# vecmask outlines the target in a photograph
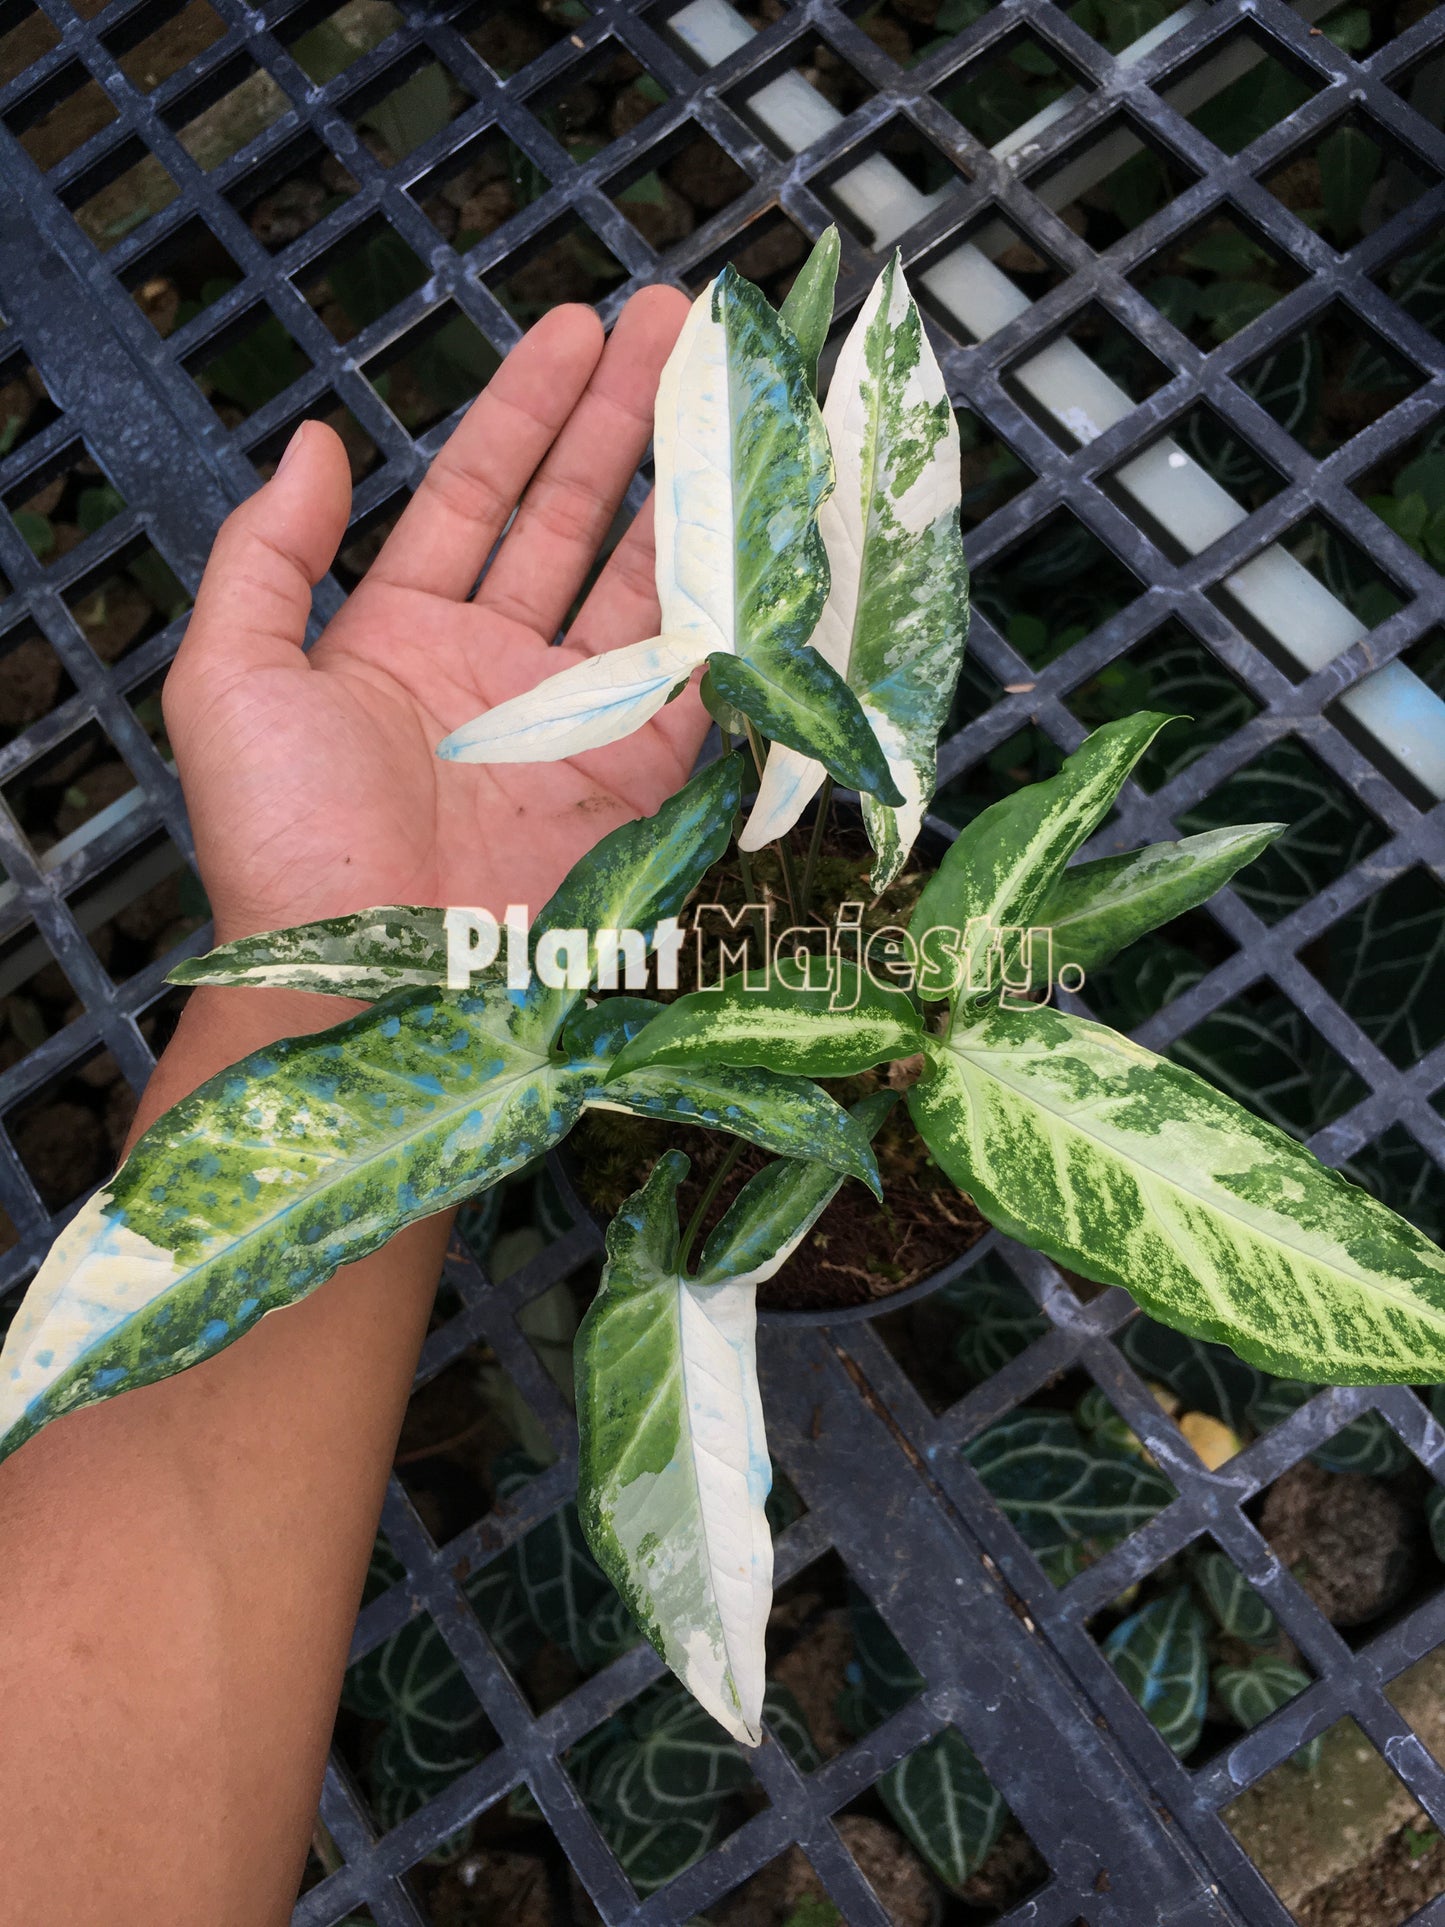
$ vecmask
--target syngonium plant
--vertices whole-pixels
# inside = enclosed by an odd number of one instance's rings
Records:
[[[795,926],[809,918],[813,860],[798,879],[785,839],[821,789],[810,854],[816,860],[835,780],[859,791],[878,894],[898,878],[919,834],[968,627],[957,430],[942,377],[897,257],[883,271],[842,345],[822,409],[814,396],[831,319],[839,246],[829,231],[779,312],[729,268],[697,299],[660,381],[655,434],[658,637],[587,660],[455,732],[438,749],[450,761],[548,761],[622,738],[682,691],[698,668],[725,749],[652,818],[614,831],[575,867],[529,931],[511,929],[505,968],[477,938],[479,914],[398,905],[237,942],[180,968],[177,981],[289,986],[371,1000],[368,1011],[320,1035],[282,1041],[212,1079],[159,1120],[60,1236],[17,1315],[0,1356],[0,1456],[63,1413],[197,1363],[414,1220],[486,1188],[561,1141],[585,1111],[599,1106],[711,1127],[774,1152],[691,1257],[721,1170],[684,1233],[675,1200],[688,1160],[669,1151],[611,1223],[600,1289],[578,1336],[579,1509],[592,1550],[642,1628],[697,1700],[743,1742],[760,1739],[772,1556],[764,1505],[771,1478],[755,1364],[755,1298],[849,1177],[880,1190],[872,1142],[890,1095],[844,1110],[816,1083],[913,1059],[907,1107],[931,1157],[998,1227],[1090,1278],[1124,1286],[1153,1317],[1293,1380],[1445,1380],[1445,1256],[1411,1226],[1195,1074],[1038,997],[1037,947],[1050,954],[1043,985],[1077,983],[1135,939],[1209,897],[1284,827],[1260,823],[1074,863],[1167,717],[1147,712],[1097,729],[1055,775],[986,808],[951,844],[877,973],[858,955],[783,958],[762,984],[745,972],[663,1003],[636,995],[650,945],[675,961],[681,909],[727,848],[743,801],[745,738],[757,780],[737,859],[775,839]]]

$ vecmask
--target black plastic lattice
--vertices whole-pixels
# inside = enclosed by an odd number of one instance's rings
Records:
[[[1332,927],[1405,876],[1445,878],[1445,812],[1343,721],[1338,698],[1390,660],[1418,661],[1445,612],[1437,572],[1366,503],[1362,480],[1431,427],[1445,395],[1445,342],[1392,292],[1391,268],[1427,242],[1445,214],[1445,136],[1433,121],[1445,12],[1427,12],[1359,60],[1280,0],[1227,0],[1187,8],[1141,57],[1122,59],[1050,0],[953,9],[962,31],[865,30],[877,11],[815,0],[738,25],[727,59],[700,71],[663,0],[597,0],[564,8],[405,5],[320,68],[313,37],[330,0],[213,0],[182,65],[149,66],[148,36],[182,11],[173,0],[32,6],[0,5],[0,387],[33,366],[49,399],[0,450],[0,678],[39,674],[42,696],[0,742],[0,965],[7,990],[57,959],[75,996],[55,1034],[9,1041],[0,1080],[0,1290],[22,1285],[72,1200],[48,1190],[18,1122],[105,1051],[137,1090],[165,1033],[164,972],[205,930],[128,976],[103,969],[92,933],[190,852],[184,812],[152,696],[217,525],[302,415],[345,409],[358,475],[350,574],[446,434],[455,400],[397,373],[440,316],[474,387],[529,313],[563,292],[534,265],[575,221],[605,319],[636,284],[663,275],[694,288],[726,258],[781,272],[835,213],[850,170],[877,154],[954,183],[900,239],[911,272],[971,238],[1008,265],[987,225],[1006,218],[1029,303],[978,342],[930,310],[951,393],[993,452],[968,540],[981,595],[971,643],[975,695],[943,749],[941,816],[961,821],[971,792],[1027,727],[1034,755],[1078,743],[1097,680],[1172,624],[1238,686],[1239,712],[1152,792],[1132,785],[1099,851],[1171,834],[1233,776],[1294,743],[1368,834],[1339,852],[1343,874],[1293,903],[1224,892],[1208,911],[1217,938],[1203,968],[1137,1031],[1165,1050],[1257,988],[1301,1015],[1332,1054],[1340,1100],[1310,1143],[1338,1165],[1395,1132],[1426,1191],[1445,1160],[1445,1047],[1424,1010],[1401,1039],[1325,988],[1313,964]],[[887,1919],[833,1819],[930,1734],[956,1724],[1049,1867],[1046,1883],[1005,1917],[1013,1923],[1282,1922],[1289,1917],[1220,1816],[1228,1801],[1347,1714],[1442,1827],[1445,1774],[1386,1695],[1388,1684],[1445,1639],[1445,1590],[1353,1649],[1283,1567],[1245,1505],[1357,1413],[1377,1411],[1426,1469],[1445,1468],[1445,1434],[1409,1389],[1323,1393],[1215,1473],[1207,1470],[1113,1342],[1131,1308],[1117,1291],[1083,1305],[1048,1263],[990,1237],[953,1271],[1000,1255],[1046,1314],[1048,1331],[979,1388],[935,1415],[866,1316],[771,1319],[762,1358],[771,1441],[805,1511],[779,1538],[780,1579],[834,1548],[927,1680],[923,1694],[811,1774],[770,1743],[753,1763],[767,1805],[671,1884],[639,1901],[558,1757],[659,1674],[650,1650],[637,1647],[536,1716],[484,1635],[460,1585],[568,1501],[576,1467],[570,1415],[517,1322],[518,1309],[596,1259],[600,1238],[585,1218],[498,1286],[457,1252],[419,1386],[484,1338],[546,1430],[557,1459],[501,1509],[439,1546],[394,1480],[382,1525],[407,1574],[361,1613],[354,1658],[426,1611],[442,1632],[501,1744],[381,1837],[341,1763],[329,1771],[321,1814],[344,1863],[298,1902],[297,1923],[424,1920],[408,1870],[525,1781],[604,1921],[686,1922],[797,1841],[850,1924]],[[1317,1679],[1295,1701],[1197,1771],[1176,1761],[1098,1651],[1088,1617],[1207,1530],[1269,1603]],[[1062,1371],[1079,1367],[1105,1391],[1179,1494],[1150,1523],[1056,1591],[957,1449]],[[1304,676],[1220,599],[1226,576],[1312,519],[1387,578],[1369,634]],[[1410,371],[1408,393],[1366,425],[1307,452],[1250,372],[1339,311]],[[1264,482],[1242,484],[1245,516],[1200,554],[1182,556],[1109,478],[1167,431],[1200,448],[1199,410]],[[1116,609],[1046,661],[985,586],[1065,508],[1124,582]],[[1224,215],[1275,262],[1278,298],[1213,347],[1150,289],[1152,267]],[[1031,403],[1019,372],[1049,343],[1110,326],[1156,367],[1127,415],[1083,447]],[[1337,247],[1272,190],[1280,172],[1344,122],[1367,131],[1405,182],[1351,247]],[[1232,153],[1197,127],[1187,83],[1246,33],[1307,98]],[[1159,156],[1174,196],[1095,250],[1067,214],[1069,168],[1121,131]],[[1028,37],[1076,89],[1026,147],[1000,158],[970,129],[979,76]],[[716,208],[674,243],[624,192],[706,135]],[[821,47],[844,112],[797,155],[750,103],[765,84],[817,64]],[[341,327],[305,292],[361,241],[391,234],[388,292]],[[441,190],[491,142],[526,188],[471,231]],[[30,841],[17,798],[48,767],[88,771],[70,829]],[[92,494],[75,544],[47,554],[27,516],[59,481]],[[590,81],[621,59],[634,84],[630,110],[579,141]],[[124,639],[90,599],[121,578],[147,584],[151,615]],[[878,263],[844,199],[843,310],[855,309]],[[155,278],[195,271],[194,311],[153,313]],[[432,120],[387,118],[387,100],[426,69]],[[242,350],[261,322],[270,346],[260,378]],[[318,622],[341,602],[341,572],[317,594]]]

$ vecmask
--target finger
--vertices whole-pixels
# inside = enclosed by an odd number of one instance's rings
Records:
[[[219,672],[300,663],[313,587],[331,563],[344,534],[351,503],[349,463],[338,434],[321,421],[306,421],[296,430],[273,477],[230,514],[217,534],[186,633],[167,682],[169,699],[200,683],[213,687]]]
[[[660,610],[655,581],[654,497],[649,495],[602,571],[567,634],[568,645],[594,655],[659,633]]]
[[[458,599],[468,595],[524,489],[581,397],[604,349],[601,323],[589,307],[571,304],[556,308],[536,324],[513,349],[442,448],[368,573],[370,580]]]
[[[588,386],[525,495],[516,518],[477,595],[478,604],[495,613],[528,623],[547,637],[556,632],[584,582],[651,437],[658,379],[690,306],[687,297],[671,287],[657,286],[639,291],[624,307]]]

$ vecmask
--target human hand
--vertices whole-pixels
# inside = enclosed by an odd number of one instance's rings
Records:
[[[525,905],[535,914],[574,862],[617,824],[654,811],[688,774],[708,720],[691,690],[628,740],[561,764],[478,767],[437,761],[435,747],[453,728],[584,657],[658,632],[650,502],[607,562],[559,651],[548,646],[580,591],[650,437],[657,378],[688,309],[682,293],[656,286],[632,297],[606,343],[590,308],[558,307],[527,334],[452,434],[358,588],[309,654],[301,649],[312,591],[342,541],[351,501],[341,440],[322,423],[303,423],[273,478],[226,519],[209,561],[185,638],[164,688],[164,707],[220,941],[383,903]],[[467,597],[514,507],[517,516],[473,601]]]

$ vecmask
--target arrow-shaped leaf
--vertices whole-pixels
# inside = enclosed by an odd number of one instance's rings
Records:
[[[1102,1027],[1048,1008],[985,1012],[929,1047],[929,1073],[908,1092],[913,1117],[938,1162],[997,1226],[1095,1280],[1123,1285],[1155,1318],[1200,1337],[1220,1341],[1270,1372],[1317,1381],[1364,1383],[1445,1379],[1445,1255],[1412,1226],[1322,1164],[1297,1141],[1241,1108],[1199,1077]]]
[[[937,735],[946,719],[963,655],[968,623],[968,582],[959,523],[961,484],[958,430],[945,385],[896,253],[875,284],[840,352],[823,412],[834,455],[838,483],[818,517],[832,575],[829,596],[813,638],[813,647],[847,680],[884,750],[899,796],[897,805],[865,794],[864,817],[877,855],[870,888],[879,893],[897,876],[913,844],[935,784]],[[824,767],[801,746],[784,747],[781,740],[771,750],[754,811],[740,844],[753,850],[788,832],[824,779]]]
[[[1052,778],[1032,784],[984,810],[957,837],[919,899],[909,930],[925,961],[919,984],[920,995],[934,999],[961,994],[965,1002],[985,993],[982,957],[1000,927],[1033,925],[1069,858],[1103,819],[1128,774],[1169,716],[1143,712],[1097,729]],[[953,955],[940,957],[932,949],[932,939],[940,932],[958,939]]]
[[[559,760],[620,739],[642,726],[684,688],[694,669],[707,658],[707,647],[694,636],[665,634],[589,657],[550,676],[529,692],[501,703],[444,738],[436,753],[444,760],[466,763],[524,763]]]
[[[1055,968],[1068,961],[1090,971],[1149,931],[1209,899],[1237,871],[1256,857],[1289,826],[1277,822],[1227,828],[1073,866],[1063,872],[1037,912],[1036,923],[1051,928]]]
[[[682,1153],[668,1152],[609,1227],[603,1283],[578,1335],[577,1383],[580,1436],[579,1509],[593,1552],[660,1654],[708,1713],[747,1745],[760,1743],[764,1678],[763,1637],[771,1601],[772,1547],[764,1507],[771,1479],[755,1365],[755,1296],[752,1286],[733,1282],[699,1288],[678,1273],[677,1187],[689,1166]]]
[[[720,988],[690,992],[665,1007],[615,1058],[611,1073],[615,1078],[647,1065],[756,1065],[805,1077],[836,1077],[854,1074],[882,1062],[917,1053],[926,1041],[918,1014],[906,994],[874,983],[868,973],[838,959],[830,972],[835,989],[803,989],[773,971],[765,988],[749,988],[746,973],[728,978]]]
[[[771,1481],[755,1364],[755,1286],[775,1274],[815,1222],[843,1181],[837,1170],[816,1163],[785,1161],[767,1167],[744,1186],[708,1240],[696,1278],[681,1270],[676,1194],[690,1163],[680,1152],[667,1152],[609,1227],[602,1285],[578,1335],[579,1512],[593,1552],[655,1647],[707,1712],[748,1745],[759,1744],[764,1685],[763,1637],[771,1598],[772,1550],[764,1508]],[[887,1093],[862,1101],[850,1119],[867,1143],[893,1101]]]
[[[847,685],[807,646],[828,589],[827,557],[817,527],[818,507],[833,485],[827,438],[795,337],[756,288],[727,267],[696,300],[660,378],[654,427],[656,580],[662,620],[660,638],[572,666],[525,696],[503,705],[446,738],[439,754],[461,760],[546,760],[619,739],[653,714],[704,658],[718,683],[718,663],[753,665],[723,697],[765,728],[772,723],[789,738],[819,738],[819,753],[846,783],[888,773],[876,741]]]

